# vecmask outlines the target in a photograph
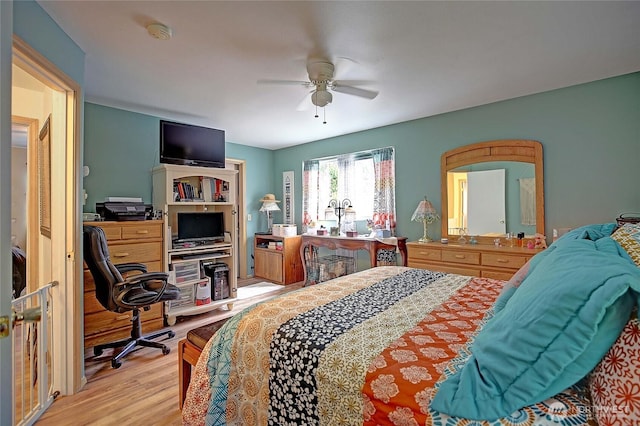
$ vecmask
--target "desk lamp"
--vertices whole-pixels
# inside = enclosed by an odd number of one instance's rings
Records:
[[[268,229],[267,233],[270,234],[272,233],[273,224],[272,211],[280,211],[280,207],[276,204],[281,201],[275,199],[275,194],[266,194],[260,201],[263,203],[259,211],[266,213],[268,225]]]

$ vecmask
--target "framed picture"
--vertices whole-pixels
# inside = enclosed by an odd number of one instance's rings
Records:
[[[51,142],[50,138],[51,132],[51,115],[49,115],[39,134],[39,140],[37,156],[38,156],[38,176],[39,196],[40,230],[41,234],[47,237],[51,238]]]

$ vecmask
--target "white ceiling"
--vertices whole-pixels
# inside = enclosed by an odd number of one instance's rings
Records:
[[[86,54],[85,93],[87,101],[189,123],[224,129],[227,141],[271,149],[279,148],[610,77],[640,70],[640,2],[588,2],[390,1],[42,1],[38,2]],[[371,82],[358,87],[380,91],[373,101],[334,92],[334,101],[326,109],[327,125],[315,118],[311,104],[305,112],[296,109],[308,91],[304,87],[257,85],[259,79],[307,80],[306,61],[310,58],[327,58],[336,64],[335,79],[366,80]],[[148,36],[145,26],[156,21],[172,27],[173,38],[165,42]]]

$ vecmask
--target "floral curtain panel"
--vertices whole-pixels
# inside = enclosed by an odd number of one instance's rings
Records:
[[[396,224],[395,217],[395,168],[394,149],[390,147],[372,150],[374,166],[375,178],[374,209],[373,222],[375,226],[383,229],[387,229],[387,221],[392,236],[395,235]]]

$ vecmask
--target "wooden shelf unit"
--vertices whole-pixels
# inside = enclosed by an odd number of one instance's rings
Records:
[[[442,244],[438,242],[422,243],[410,241],[407,245],[408,253],[408,266],[412,267],[457,274],[507,280],[521,267],[541,250],[518,247],[506,247],[481,244]]]
[[[254,258],[255,266],[254,277],[263,278],[272,282],[286,285],[302,281],[304,278],[304,272],[300,254],[301,236],[297,235],[288,237],[256,234],[254,237]],[[271,242],[282,243],[282,250],[271,249],[263,246]]]
[[[133,262],[146,264],[148,272],[165,270],[163,260],[164,239],[163,234],[163,220],[147,220],[145,221],[131,221],[117,222],[113,221],[91,222],[86,222],[82,224],[100,227],[104,230],[112,263],[117,264]],[[84,264],[84,347],[87,348],[128,337],[131,333],[131,312],[117,313],[105,310],[95,296],[95,285],[92,275]],[[152,304],[148,311],[140,311],[143,334],[163,328],[163,303]]]
[[[230,311],[237,294],[237,275],[235,258],[237,251],[237,237],[235,216],[237,209],[235,197],[236,191],[235,184],[237,171],[229,169],[189,166],[166,164],[160,164],[152,169],[153,191],[153,203],[154,209],[162,210],[165,218],[164,235],[165,240],[164,259],[167,271],[173,270],[173,263],[183,261],[186,256],[203,261],[210,260],[225,263],[228,268],[228,283],[230,291],[229,298],[222,300],[212,300],[209,304],[203,305],[182,306],[173,310],[168,303],[165,314],[168,324],[175,322],[177,316],[194,315],[219,308],[226,305]],[[174,250],[172,246],[172,235],[177,234],[177,213],[182,212],[208,212],[224,212],[224,222],[226,233],[225,244],[217,245],[213,248],[203,248],[195,247],[188,249],[180,249]],[[204,178],[215,179],[225,182],[224,201],[204,201],[205,197],[200,200],[184,201],[176,201],[174,194],[174,182],[189,182],[198,192],[202,192],[203,188],[202,183]]]

